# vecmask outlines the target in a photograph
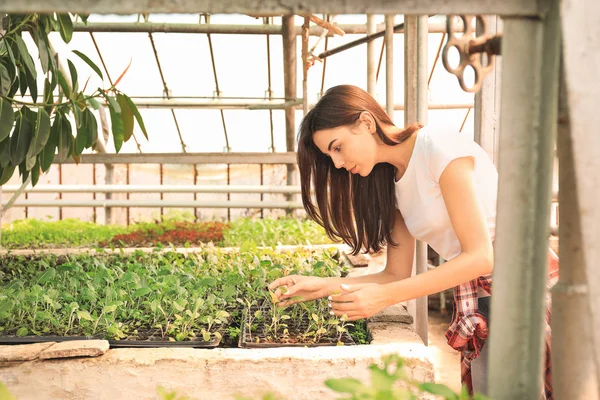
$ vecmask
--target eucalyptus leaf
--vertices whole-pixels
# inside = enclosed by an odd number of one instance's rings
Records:
[[[3,98],[0,98],[0,142],[1,142],[8,138],[9,134],[13,127],[14,120],[15,118],[11,103],[7,100]]]
[[[62,38],[65,43],[69,43],[71,41],[73,32],[73,24],[71,18],[68,14],[57,14],[60,30],[60,34]]]
[[[69,70],[71,77],[72,89],[72,93],[74,93],[78,92],[78,87],[79,89],[78,82],[78,76],[77,71],[74,65],[71,61],[72,60],[67,60]]]
[[[57,147],[57,151],[56,160],[59,162],[65,161],[71,153],[72,131],[71,123],[66,117],[62,116],[60,123],[60,133]]]
[[[87,119],[88,115],[86,112],[82,112],[77,123],[77,137],[76,137],[74,153],[76,156],[80,156],[88,141],[88,128]]]
[[[148,140],[148,135],[142,118],[136,106],[130,97],[122,93],[121,92],[121,96],[122,96],[126,99],[129,106],[134,115],[139,126],[147,140]]]
[[[38,92],[37,80],[33,77],[26,71],[25,75],[26,77],[27,85],[29,89],[30,96],[32,97],[34,103],[37,102]]]
[[[111,122],[115,151],[118,153],[120,150],[124,141],[124,128],[123,123],[120,112],[115,109],[113,102],[116,103],[116,101],[110,102],[109,100],[109,109],[111,118]]]
[[[3,63],[0,62],[0,94],[3,96],[7,96],[13,83],[8,70]]]
[[[65,77],[62,73],[61,71],[57,70],[56,72],[59,84],[63,92],[66,96],[68,98],[72,97],[71,96],[71,91],[68,83]]]
[[[34,40],[37,47],[40,60],[44,74],[48,73],[49,59],[50,59],[49,55],[49,51],[48,47],[43,39],[45,35],[44,33],[40,35],[40,34],[37,30],[33,30],[32,33]]]
[[[18,56],[27,70],[31,76],[35,79],[37,78],[37,73],[34,62],[28,50],[26,45],[21,36],[18,34],[13,36],[19,55]]]
[[[95,116],[91,110],[87,109],[83,112],[87,114],[86,120],[87,126],[88,136],[88,142],[86,143],[86,147],[89,148],[94,146],[98,140],[98,124],[96,120]]]
[[[121,117],[123,122],[124,136],[123,140],[126,142],[130,139],[133,134],[134,124],[134,115],[129,103],[123,95],[119,93],[117,96],[117,101],[119,104],[121,111]]]
[[[29,146],[30,145],[33,133],[33,126],[21,111],[17,117],[11,140],[10,152],[12,165],[16,166],[21,164],[25,160]]]
[[[31,170],[31,178],[32,176],[31,182],[32,186],[36,186],[39,180],[40,175],[41,171],[39,157],[35,157],[36,161],[32,169]]]
[[[2,173],[0,177],[0,186],[1,186],[7,183],[14,173],[16,166],[15,166],[11,164],[2,169]]]
[[[11,162],[10,155],[10,139],[9,141],[8,139],[1,142],[0,143],[0,168],[4,168],[8,166]]]
[[[29,148],[27,155],[28,158],[34,157],[38,155],[45,147],[47,142],[50,135],[50,119],[47,113],[43,108],[39,108],[37,114],[37,118],[36,123],[34,128],[33,139]]]
[[[85,62],[99,75],[102,80],[103,76],[101,71],[95,63],[87,56],[79,51],[75,50],[71,51],[78,56]]]

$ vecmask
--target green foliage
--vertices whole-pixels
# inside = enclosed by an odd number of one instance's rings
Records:
[[[5,385],[1,382],[0,383],[0,400],[14,400],[16,399],[9,391]]]
[[[170,230],[177,230],[183,222],[188,227],[192,227],[196,217],[189,213],[179,213],[173,212],[156,221],[135,223],[127,227],[101,225],[72,219],[60,221],[48,221],[33,219],[20,220],[2,228],[2,246],[8,249],[29,248],[92,247],[107,245],[118,247],[122,246],[119,241],[113,241],[114,236],[135,232],[156,238]],[[311,220],[298,220],[289,218],[256,220],[252,219],[239,219],[232,222],[223,231],[224,240],[213,244],[221,246],[232,247],[272,246],[280,244],[292,245],[309,243],[318,244],[330,243],[322,228]],[[168,246],[168,241],[160,244]],[[197,225],[200,230],[203,225]]]
[[[84,93],[85,89],[78,86],[78,72],[71,60],[67,60],[68,71],[61,71],[52,53],[48,35],[52,32],[58,32],[65,43],[70,43],[73,33],[73,25],[70,14],[9,14],[6,18],[6,34],[0,37],[0,161],[0,185],[6,184],[17,168],[24,183],[31,175],[32,185],[37,184],[40,174],[48,170],[53,161],[63,161],[70,156],[77,162],[84,149],[94,148],[98,139],[98,124],[95,116],[89,107],[98,108],[97,98],[103,98],[109,106],[115,147],[117,152],[133,134],[134,117],[147,139],[146,128],[136,107],[129,97],[112,86],[107,89],[99,88],[89,93]],[[38,60],[44,74],[38,77],[35,61],[29,52],[23,37],[27,34],[31,36],[38,50]],[[74,54],[80,58],[102,79],[102,73],[89,57],[74,49]],[[38,89],[41,85],[44,90],[38,103]],[[33,102],[22,101],[27,94]],[[87,16],[79,16],[86,22]]]
[[[252,240],[257,246],[294,245],[323,244],[332,243],[321,226],[312,221],[307,219],[287,218],[257,219],[241,218],[232,222],[230,229],[225,232],[224,246],[229,246],[234,247],[241,246],[245,241]]]
[[[35,219],[28,219],[16,221],[9,226],[4,227],[2,233],[2,245],[8,249],[25,248],[46,248],[50,247],[54,248],[67,247],[92,247],[98,245],[100,242],[108,240],[117,234],[126,232],[129,228],[117,226],[98,225],[90,222],[86,222],[76,219],[67,219],[59,221],[47,221]]]
[[[266,287],[269,282],[290,273],[320,276],[339,276],[342,269],[334,250],[299,250],[291,252],[278,252],[268,249],[252,252],[226,251],[213,247],[207,247],[197,253],[184,254],[167,251],[150,253],[137,251],[130,255],[98,253],[63,256],[47,255],[25,256],[5,255],[0,266],[0,335],[17,336],[98,336],[116,340],[212,341],[221,338],[230,320],[232,310],[271,301]],[[311,309],[317,323],[304,333],[312,341],[326,333],[318,330],[330,319],[327,307],[304,304],[286,309],[276,307],[281,318],[267,329],[283,332],[284,322],[295,309]]]
[[[472,398],[464,388],[459,395],[443,384],[429,383],[420,383],[408,377],[403,367],[405,362],[398,355],[392,354],[382,358],[382,365],[373,364],[369,368],[371,375],[371,384],[366,384],[356,379],[350,378],[329,379],[324,383],[333,391],[348,395],[339,399],[390,400],[417,400],[422,393],[433,394],[447,400],[491,400],[480,394],[475,394]]]

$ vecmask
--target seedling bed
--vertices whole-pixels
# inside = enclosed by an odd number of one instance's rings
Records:
[[[312,347],[333,346],[342,345],[347,346],[356,344],[347,331],[338,334],[334,337],[330,335],[324,335],[319,338],[318,342],[312,342],[309,337],[308,339],[303,338],[304,334],[310,330],[310,323],[307,313],[299,320],[286,320],[285,327],[281,326],[278,330],[282,331],[287,330],[287,334],[282,334],[277,339],[272,339],[267,327],[272,321],[269,315],[269,310],[261,307],[253,307],[244,311],[243,317],[242,332],[239,339],[238,346],[244,348],[263,348],[286,347]],[[250,316],[260,309],[266,317],[264,321],[254,329]]]

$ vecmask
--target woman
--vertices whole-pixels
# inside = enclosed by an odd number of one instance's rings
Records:
[[[377,252],[387,245],[387,260],[385,269],[379,273],[355,278],[322,278],[293,275],[276,280],[269,285],[284,306],[297,302],[329,297],[332,314],[354,320],[371,316],[388,306],[455,287],[455,315],[446,336],[450,345],[462,352],[462,381],[472,390],[471,361],[479,356],[488,332],[486,315],[479,313],[489,309],[489,301],[495,228],[497,185],[497,170],[483,149],[471,140],[456,132],[437,132],[415,123],[403,129],[396,127],[382,108],[368,93],[354,86],[344,85],[329,89],[301,123],[298,141],[298,164],[300,172],[303,204],[309,216],[323,226],[331,238],[340,239],[352,247],[355,254],[361,251]],[[425,241],[448,262],[425,273],[411,277],[414,253],[415,239]],[[473,364],[475,391],[486,392],[486,363],[482,356],[481,362]],[[315,202],[310,194],[313,186],[315,190]]]

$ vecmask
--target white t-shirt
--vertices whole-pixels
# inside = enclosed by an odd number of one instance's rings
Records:
[[[451,223],[444,201],[439,183],[440,178],[447,165],[454,159],[470,156],[474,157],[475,169],[474,173],[475,189],[483,210],[492,242],[495,237],[495,227],[498,174],[492,161],[484,150],[471,139],[460,133],[435,130],[424,128],[418,131],[412,155],[404,175],[395,183],[396,207],[400,210],[409,231],[416,239],[426,242],[444,259],[449,260],[460,254],[461,246]]]

